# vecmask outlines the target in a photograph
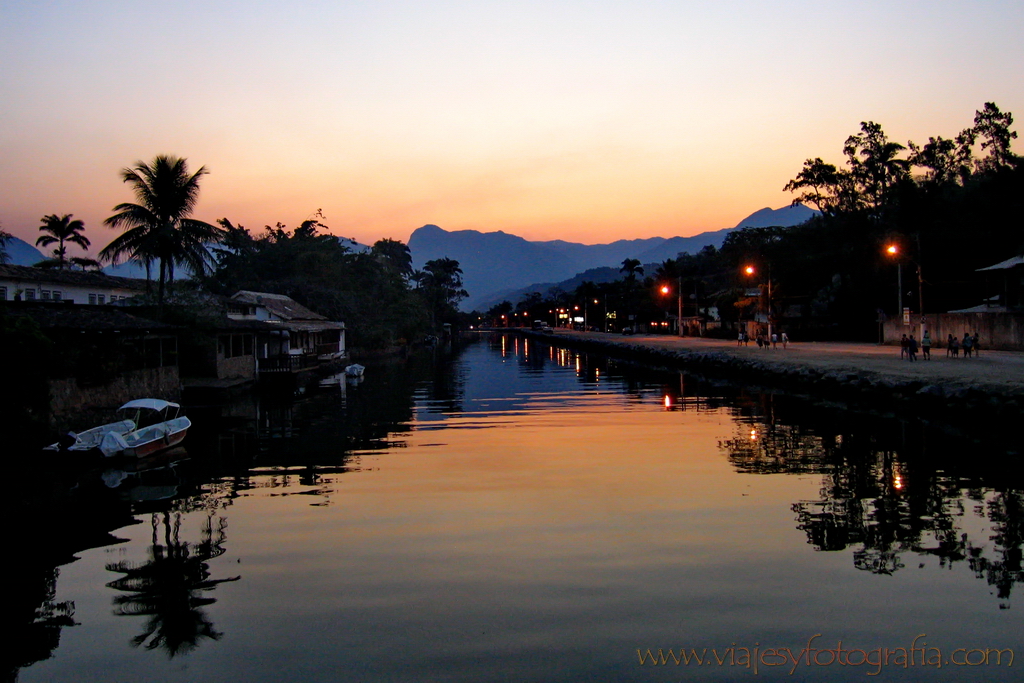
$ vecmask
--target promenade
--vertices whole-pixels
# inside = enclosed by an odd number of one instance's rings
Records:
[[[684,363],[689,359],[700,361],[713,358],[783,374],[809,370],[816,374],[837,377],[855,377],[875,383],[898,385],[912,383],[943,388],[941,393],[949,395],[967,389],[999,395],[1024,396],[1024,353],[981,349],[977,357],[948,358],[944,348],[933,349],[931,360],[923,360],[920,352],[915,363],[900,358],[900,347],[865,343],[843,342],[791,342],[785,350],[780,343],[776,349],[761,349],[753,342],[740,347],[735,340],[654,335],[639,335],[629,336],[558,329],[554,335],[571,343],[593,343],[630,350],[647,349],[675,355]]]

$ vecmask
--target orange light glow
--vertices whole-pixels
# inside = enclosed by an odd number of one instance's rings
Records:
[[[666,295],[670,293],[670,288],[667,286],[662,286],[660,292],[661,290],[661,293]]]
[[[898,247],[895,245],[889,245],[886,250],[890,255],[894,255],[898,253]]]

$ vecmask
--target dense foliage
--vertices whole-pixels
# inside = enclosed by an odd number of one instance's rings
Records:
[[[330,319],[344,321],[347,327],[350,347],[379,348],[403,341],[413,341],[439,329],[443,323],[455,321],[457,302],[464,296],[458,262],[447,259],[429,262],[422,273],[413,273],[410,251],[404,243],[389,239],[380,240],[367,252],[353,252],[331,234],[318,213],[293,231],[279,223],[256,235],[224,218],[219,221],[225,236],[215,254],[217,263],[212,274],[202,283],[214,292],[229,295],[240,290],[263,291],[286,295]]]
[[[902,264],[904,304],[916,312],[922,299],[927,313],[971,307],[998,293],[1001,286],[976,271],[1024,252],[1024,161],[1011,151],[1013,116],[989,102],[976,114],[973,125],[952,138],[932,137],[924,144],[891,141],[879,123],[863,122],[860,131],[848,137],[842,148],[843,164],[838,166],[818,158],[808,159],[798,174],[785,187],[796,199],[819,210],[821,215],[797,227],[751,228],[730,233],[719,250],[712,247],[662,263],[645,283],[649,295],[640,305],[640,322],[661,321],[677,307],[676,291],[682,288],[685,317],[715,305],[723,321],[751,318],[754,311],[767,308],[766,282],[772,281],[771,308],[774,318],[788,321],[813,337],[874,338],[879,312],[892,316],[898,309],[897,264]],[[589,292],[555,293],[519,305],[544,312],[594,299],[620,309],[631,277],[613,283],[591,286]],[[488,312],[492,320],[506,311],[498,307]],[[896,245],[896,256],[885,252],[889,245]],[[670,287],[668,296],[659,292],[662,284]],[[924,290],[918,290],[918,267]]]

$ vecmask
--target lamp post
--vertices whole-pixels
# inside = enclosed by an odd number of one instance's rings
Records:
[[[677,307],[678,311],[677,316],[677,336],[682,336],[682,329],[681,325],[682,321],[682,288],[681,275],[679,278],[677,293]],[[670,285],[663,285],[660,290],[663,295],[668,295],[671,291]]]
[[[768,340],[771,340],[773,328],[772,323],[771,304],[772,298],[771,265],[769,261],[768,268],[767,291],[767,299],[766,315],[768,326]],[[746,274],[752,276],[756,273],[756,269],[752,266],[748,266],[744,269]]]
[[[921,334],[923,335],[926,318],[924,314],[923,299],[923,283],[922,268],[920,262],[912,259],[910,259],[916,268],[918,282],[919,310],[921,325]],[[899,292],[898,303],[899,307],[898,311],[898,315],[902,315],[903,309],[902,270],[902,262],[897,260],[898,272],[898,286]],[[900,253],[899,246],[892,244],[886,248],[886,252],[893,257],[898,257]]]

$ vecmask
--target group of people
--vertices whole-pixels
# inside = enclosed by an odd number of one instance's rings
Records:
[[[976,358],[979,350],[979,336],[977,332],[971,335],[965,332],[963,336],[962,340],[951,334],[948,335],[947,342],[947,357],[958,357],[962,348],[964,358],[971,357],[972,353]]]
[[[781,341],[784,349],[788,347],[789,339],[787,332],[772,332],[770,337],[758,331],[755,338],[758,348],[769,349],[776,349]],[[749,344],[750,339],[749,334],[745,331],[740,331],[737,338],[738,346],[745,346]]]
[[[925,330],[919,344],[913,335],[903,334],[900,342],[901,352],[901,360],[905,357],[912,362],[916,360],[919,348],[923,359],[930,360],[930,354],[932,343],[930,332]],[[965,331],[962,341],[950,333],[947,339],[947,357],[959,357],[960,350],[963,349],[964,357],[977,356],[979,348],[979,336],[977,332],[971,335]]]

